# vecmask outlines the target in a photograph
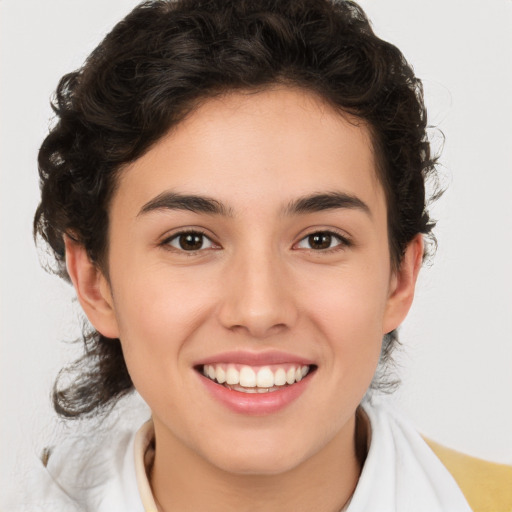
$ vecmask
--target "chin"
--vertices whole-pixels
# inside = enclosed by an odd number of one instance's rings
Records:
[[[260,455],[256,458],[250,460],[238,458],[235,459],[227,457],[226,459],[216,460],[216,466],[228,473],[243,476],[273,476],[283,474],[292,470],[300,464],[301,460],[296,458],[290,460],[289,458],[277,457],[273,454],[269,454],[268,457]]]
[[[227,473],[240,475],[267,476],[282,474],[292,470],[313,455],[304,447],[286,443],[281,438],[270,442],[268,436],[264,436],[264,439],[253,439],[239,443],[233,442],[221,446],[230,446],[231,449],[221,451],[217,448],[214,452],[210,452],[210,462]]]

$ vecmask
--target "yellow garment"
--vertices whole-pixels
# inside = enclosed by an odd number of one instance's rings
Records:
[[[492,463],[460,453],[440,445],[428,439],[424,439],[452,475],[461,489],[469,504],[474,512],[512,512],[512,466]]]

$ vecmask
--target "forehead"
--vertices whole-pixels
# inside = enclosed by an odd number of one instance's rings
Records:
[[[314,94],[303,90],[282,87],[256,92],[234,92],[203,101],[184,121],[174,127],[143,156],[122,170],[112,206],[128,202],[139,206],[166,190],[179,193],[189,193],[211,196],[238,209],[268,205],[272,202],[277,206],[313,192],[338,191],[359,196],[366,202],[379,202],[383,193],[378,177],[370,131],[363,121],[338,111]]]

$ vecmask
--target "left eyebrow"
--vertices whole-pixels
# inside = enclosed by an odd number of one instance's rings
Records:
[[[227,208],[220,202],[212,198],[190,194],[183,194],[172,192],[163,192],[146,203],[140,210],[137,216],[158,210],[185,210],[197,213],[204,213],[214,215],[232,216],[231,210]]]
[[[371,217],[371,211],[367,204],[356,196],[340,192],[329,192],[325,193],[319,193],[301,197],[289,203],[285,209],[286,215],[313,213],[327,210],[342,209],[360,210]]]

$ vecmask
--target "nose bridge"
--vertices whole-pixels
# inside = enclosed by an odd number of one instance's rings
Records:
[[[288,328],[295,320],[295,310],[293,296],[290,292],[286,276],[286,265],[278,251],[274,250],[269,243],[257,247],[253,245],[236,251],[228,265],[223,297],[220,312],[220,319],[223,325],[232,330],[241,329],[245,330],[255,337],[264,338],[277,331]]]

